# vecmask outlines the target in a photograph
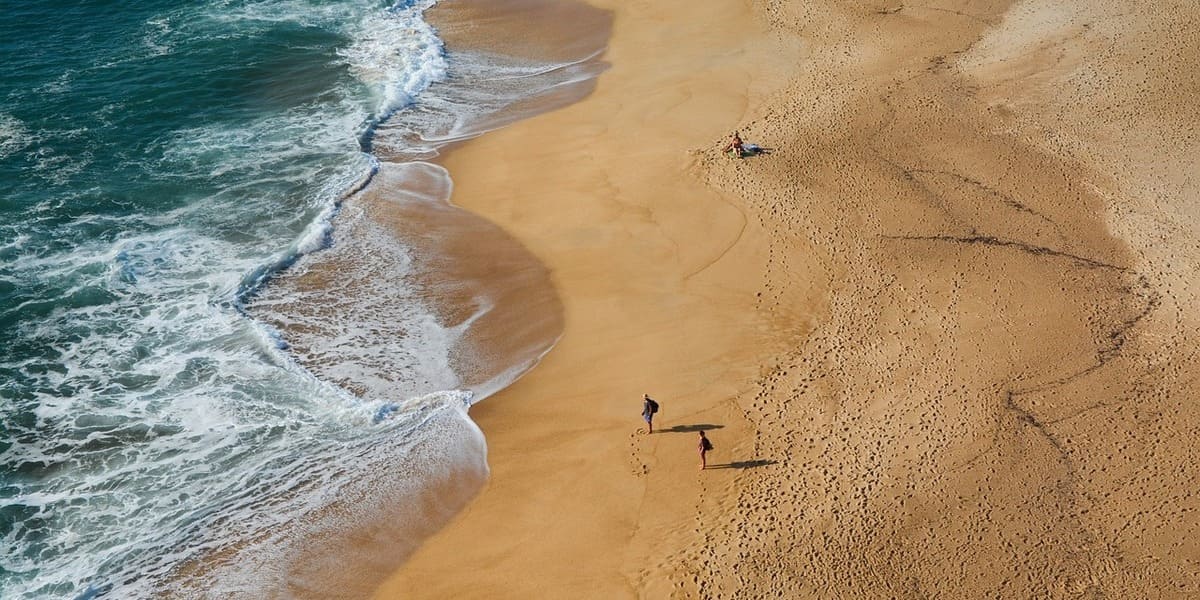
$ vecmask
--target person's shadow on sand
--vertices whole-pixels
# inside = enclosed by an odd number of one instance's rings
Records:
[[[725,425],[715,424],[693,424],[691,425],[677,425],[669,428],[658,430],[663,433],[685,433],[690,432],[705,431],[723,428]]]
[[[746,469],[760,467],[775,464],[779,461],[767,459],[755,459],[746,461],[736,461],[728,463],[708,465],[705,470],[722,469]]]

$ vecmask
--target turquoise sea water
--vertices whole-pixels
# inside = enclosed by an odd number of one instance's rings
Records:
[[[423,16],[433,1],[203,0],[189,3],[84,1],[6,3],[0,32],[0,393],[0,598],[142,597],[156,595],[194,558],[257,544],[268,558],[296,541],[282,526],[310,517],[343,493],[389,493],[436,467],[410,465],[413,449],[436,438],[439,447],[422,453],[480,468],[478,432],[461,415],[469,398],[449,365],[455,332],[441,326],[415,294],[386,318],[412,321],[412,335],[389,355],[387,384],[354,394],[317,376],[295,358],[283,336],[244,310],[278,271],[331,243],[330,222],[344,193],[370,178],[378,163],[371,149],[384,143],[393,155],[428,156],[440,142],[476,134],[471,121],[518,98],[595,75],[594,71],[449,54]],[[387,489],[363,491],[366,473],[393,472]],[[389,294],[404,286],[404,271],[393,269]],[[374,131],[385,121],[396,135],[384,141]],[[264,582],[251,560],[245,578]]]

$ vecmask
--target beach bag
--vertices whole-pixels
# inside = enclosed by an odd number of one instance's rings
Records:
[[[709,451],[713,450],[713,445],[707,437],[702,440],[703,446],[705,451]]]
[[[655,401],[651,399],[646,399],[649,404],[650,414],[656,414],[659,410],[659,404]]]

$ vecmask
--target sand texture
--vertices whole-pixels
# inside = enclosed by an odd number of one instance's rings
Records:
[[[454,151],[444,162],[455,180],[454,202],[506,229],[548,267],[562,299],[565,329],[558,346],[523,380],[471,410],[487,437],[492,474],[486,489],[379,589],[378,598],[1186,598],[1200,596],[1200,528],[1197,457],[1200,318],[1193,312],[1200,289],[1200,7],[1193,3],[1094,0],[944,1],[917,6],[889,1],[629,2],[594,1],[614,13],[607,72],[584,101],[481,137]],[[734,128],[771,152],[737,161],[719,151]],[[663,402],[656,434],[638,432],[644,391]],[[695,430],[707,429],[716,445],[708,471],[697,471]]]

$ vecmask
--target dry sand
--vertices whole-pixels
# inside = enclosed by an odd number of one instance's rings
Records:
[[[1200,280],[1200,139],[1200,9],[1191,3],[1046,0],[1011,2],[711,2],[593,2],[615,12],[608,71],[585,101],[474,140],[445,159],[456,183],[453,201],[509,231],[549,268],[564,305],[565,330],[559,345],[524,380],[472,409],[490,445],[491,482],[467,509],[431,539],[376,593],[378,598],[709,598],[1045,597],[1182,598],[1200,595],[1200,526],[1196,452],[1199,319],[1193,313]],[[718,152],[733,128],[772,153],[736,161]],[[637,432],[643,391],[661,400],[660,433]],[[711,429],[716,469],[697,471],[695,429]]]

